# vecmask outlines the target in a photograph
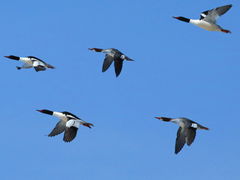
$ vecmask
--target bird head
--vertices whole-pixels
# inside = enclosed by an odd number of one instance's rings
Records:
[[[97,52],[102,52],[103,49],[97,48],[87,48],[90,50]]]
[[[168,122],[172,120],[172,118],[162,117],[154,117],[157,119]]]
[[[180,16],[181,17],[174,17],[174,16],[172,17],[181,21],[183,21],[189,23],[190,21],[190,19]]]
[[[36,110],[36,111],[47,114],[52,115],[53,113],[53,111],[48,110],[44,109],[42,110]]]
[[[12,55],[8,56],[4,56],[4,57],[15,60],[19,60],[20,58],[20,57]]]

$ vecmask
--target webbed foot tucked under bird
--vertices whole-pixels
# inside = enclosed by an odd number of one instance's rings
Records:
[[[196,134],[196,130],[198,129],[209,130],[208,128],[201,125],[189,119],[185,118],[177,118],[159,117],[154,117],[160,120],[168,122],[172,122],[179,125],[179,128],[177,132],[177,135],[175,147],[175,154],[179,153],[185,144],[186,142],[189,147],[192,144],[195,138]]]
[[[172,17],[181,21],[182,21],[193,24],[199,27],[209,31],[218,31],[226,33],[231,33],[231,31],[224,29],[216,23],[217,19],[222,15],[226,13],[232,6],[231,4],[229,5],[227,5],[219,7],[209,10],[202,12],[200,16],[200,19],[189,19],[181,16],[179,17]]]
[[[33,56],[21,57],[11,55],[9,56],[4,56],[4,57],[14,60],[22,61],[25,64],[21,67],[17,67],[18,70],[23,69],[34,68],[36,72],[40,71],[44,71],[48,68],[54,69],[55,67],[49,64],[48,64],[42,60],[38,58]]]
[[[52,111],[45,109],[41,110],[36,110],[38,111],[42,113],[43,113],[54,116],[60,119],[60,120],[56,125],[55,127],[48,136],[50,137],[55,136],[64,132],[64,134],[63,141],[68,142],[72,141],[76,136],[77,134],[78,129],[80,126],[81,125],[85,126],[89,128],[92,128],[93,124],[86,122],[81,119],[73,114],[69,112],[63,111],[65,112],[60,112]]]
[[[102,68],[102,72],[104,72],[109,68],[113,61],[114,61],[114,64],[116,77],[120,75],[122,68],[124,59],[125,60],[129,61],[133,61],[135,60],[131,59],[125,55],[117,49],[113,48],[106,49],[94,48],[90,48],[88,49],[97,52],[102,52],[106,54],[105,57],[104,62]]]

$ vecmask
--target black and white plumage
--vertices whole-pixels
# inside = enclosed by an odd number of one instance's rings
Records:
[[[93,50],[93,51],[106,53],[104,61],[102,68],[102,72],[104,72],[109,68],[113,61],[114,63],[116,77],[120,75],[122,68],[124,59],[125,60],[130,61],[134,61],[125,55],[117,49],[113,48],[105,49],[93,48],[89,48],[89,50]]]
[[[174,18],[179,20],[182,21],[193,24],[199,27],[209,31],[220,31],[226,33],[231,33],[231,31],[224,29],[216,23],[217,19],[222,15],[226,13],[232,6],[231,4],[229,5],[227,5],[219,7],[209,10],[202,12],[200,16],[200,19],[190,19],[183,17],[174,17]]]
[[[18,70],[23,69],[34,68],[36,72],[40,71],[44,71],[48,68],[54,69],[55,67],[49,64],[38,58],[33,56],[21,57],[11,55],[9,56],[4,56],[4,57],[14,60],[22,61],[25,64],[21,67],[17,67]]]
[[[87,127],[90,128],[94,125],[93,124],[83,121],[83,120],[71,113],[66,111],[62,112],[60,112],[52,111],[44,109],[42,110],[36,110],[42,113],[48,114],[56,117],[60,119],[60,120],[53,129],[48,136],[50,137],[55,136],[64,132],[64,134],[63,141],[68,142],[72,141],[76,136],[77,134],[78,128],[82,125]]]
[[[179,128],[177,132],[177,135],[175,147],[175,154],[179,153],[185,144],[186,142],[189,147],[192,144],[195,138],[196,134],[196,130],[198,129],[209,130],[208,128],[201,125],[189,119],[185,118],[174,118],[160,117],[156,117],[157,119],[162,120],[167,122],[171,122],[175,123],[179,125]]]

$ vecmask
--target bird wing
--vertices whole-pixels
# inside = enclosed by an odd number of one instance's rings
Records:
[[[115,71],[116,77],[118,77],[121,72],[123,64],[123,60],[122,59],[118,59],[114,61]]]
[[[189,128],[187,128],[186,131],[186,141],[188,146],[190,146],[193,142],[195,138],[196,134],[196,130],[198,129],[191,127]]]
[[[34,60],[33,63],[34,70],[35,69],[38,73],[38,71],[42,71],[46,70],[45,64],[42,62],[38,60]]]
[[[175,147],[175,154],[179,153],[183,147],[185,143],[185,137],[186,137],[184,132],[184,128],[183,130],[180,126],[177,132],[177,135]]]
[[[114,59],[114,56],[110,54],[106,54],[105,57],[104,62],[102,68],[102,72],[104,72],[109,68],[112,63]]]
[[[44,66],[46,65],[42,62],[38,60],[33,60],[33,67]]]
[[[36,66],[42,65],[40,66],[46,66],[46,67],[54,69],[55,67],[38,58],[33,56],[28,56],[29,59],[30,57],[33,62],[33,63],[37,64],[34,66],[33,64],[34,68]]]
[[[64,132],[64,131],[66,127],[66,122],[65,122],[61,120],[56,124],[56,125],[49,135],[48,136],[50,137],[55,136],[63,132]]]
[[[202,20],[212,23],[216,23],[216,21],[219,17],[227,12],[232,6],[233,5],[227,5],[219,7],[213,9],[202,12],[200,16],[200,20]]]
[[[39,65],[40,66],[34,67],[34,68],[36,72],[41,71],[45,71],[47,69],[43,66]]]
[[[66,142],[70,142],[71,141],[76,137],[78,128],[79,128],[81,120],[80,122],[80,120],[76,120],[72,119],[68,121],[67,120],[66,127],[63,140]]]
[[[78,128],[77,128],[73,126],[71,127],[66,127],[63,139],[65,142],[70,142],[71,141],[76,137]]]
[[[67,111],[63,111],[62,113],[66,115],[69,119],[69,120],[72,119],[80,119],[80,118],[73,114]],[[68,122],[69,123],[72,121]]]
[[[34,56],[26,56],[29,58],[33,61],[38,61],[46,65],[47,63],[44,61]]]

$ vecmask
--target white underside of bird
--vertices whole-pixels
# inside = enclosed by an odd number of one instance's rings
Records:
[[[25,57],[20,57],[19,61],[23,62],[24,64],[22,68],[28,68],[41,66],[45,67],[46,65],[40,61],[36,60],[34,60],[34,61],[29,58]]]
[[[221,31],[221,29],[222,29],[219,25],[207,22],[207,21],[195,19],[190,19],[190,23],[195,25],[206,30],[211,31]]]

